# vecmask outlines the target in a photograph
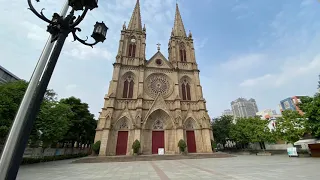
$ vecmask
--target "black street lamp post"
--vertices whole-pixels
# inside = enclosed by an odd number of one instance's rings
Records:
[[[87,43],[87,40],[82,40],[76,35],[76,31],[81,31],[81,29],[75,26],[79,25],[86,15],[87,11],[98,7],[98,0],[69,0],[69,4],[72,8],[71,12],[65,17],[61,16],[55,12],[53,15],[52,21],[45,17],[42,11],[39,13],[33,6],[30,0],[28,0],[29,9],[37,16],[49,24],[47,30],[52,36],[52,42],[57,42],[52,52],[44,72],[38,84],[31,100],[29,108],[25,117],[14,121],[20,121],[20,127],[12,127],[0,160],[0,180],[4,179],[8,180],[15,179],[22,159],[25,148],[33,126],[34,121],[39,111],[41,103],[45,94],[48,85],[62,49],[65,41],[69,33],[72,33],[74,39],[85,45],[93,47],[95,45],[100,42],[104,42],[108,28],[103,22],[95,24],[93,32],[91,36],[95,41],[94,43]],[[76,18],[73,11],[83,10],[82,14]],[[15,139],[11,136],[17,136]],[[41,0],[35,0],[38,2]],[[21,130],[18,133],[17,130]]]

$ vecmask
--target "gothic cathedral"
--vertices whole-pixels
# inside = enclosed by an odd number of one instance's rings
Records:
[[[213,139],[209,116],[206,109],[206,102],[203,96],[199,78],[199,70],[196,62],[194,46],[191,31],[187,37],[181,16],[177,4],[174,24],[168,46],[169,55],[168,59],[162,54],[159,46],[157,51],[148,61],[145,56],[146,44],[146,26],[142,27],[139,0],[137,2],[128,26],[124,24],[121,33],[121,38],[119,42],[119,48],[114,65],[113,76],[109,86],[108,94],[104,98],[104,106],[100,115],[96,131],[95,142],[101,141],[99,156],[120,155],[128,155],[132,154],[132,145],[135,140],[139,140],[141,144],[140,152],[143,154],[158,154],[158,149],[163,148],[165,154],[179,154],[178,142],[182,139],[187,143],[187,151],[190,153],[211,153],[211,139]]]

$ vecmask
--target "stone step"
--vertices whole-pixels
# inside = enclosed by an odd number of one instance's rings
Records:
[[[168,160],[189,159],[193,159],[214,158],[221,158],[236,157],[233,155],[229,155],[231,154],[217,152],[218,153],[203,154],[194,153],[196,154],[179,155],[149,155],[129,156],[105,156],[103,157],[99,156],[95,156],[87,157],[73,161],[73,163],[94,163],[115,162],[121,162],[142,161],[149,161]]]

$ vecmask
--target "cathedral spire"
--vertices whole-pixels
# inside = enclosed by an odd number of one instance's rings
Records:
[[[176,11],[174,25],[172,33],[175,36],[179,36],[186,37],[186,33],[183,23],[181,15],[179,10],[178,3],[176,5]]]
[[[134,10],[132,15],[127,29],[130,30],[138,30],[142,31],[141,15],[140,12],[140,5],[139,0],[137,0]]]

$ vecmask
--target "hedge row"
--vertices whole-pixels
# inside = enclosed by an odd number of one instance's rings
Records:
[[[68,159],[83,157],[88,156],[88,154],[72,154],[68,155],[53,156],[49,156],[40,158],[23,158],[21,165],[26,164],[32,164],[36,163],[52,161]]]

